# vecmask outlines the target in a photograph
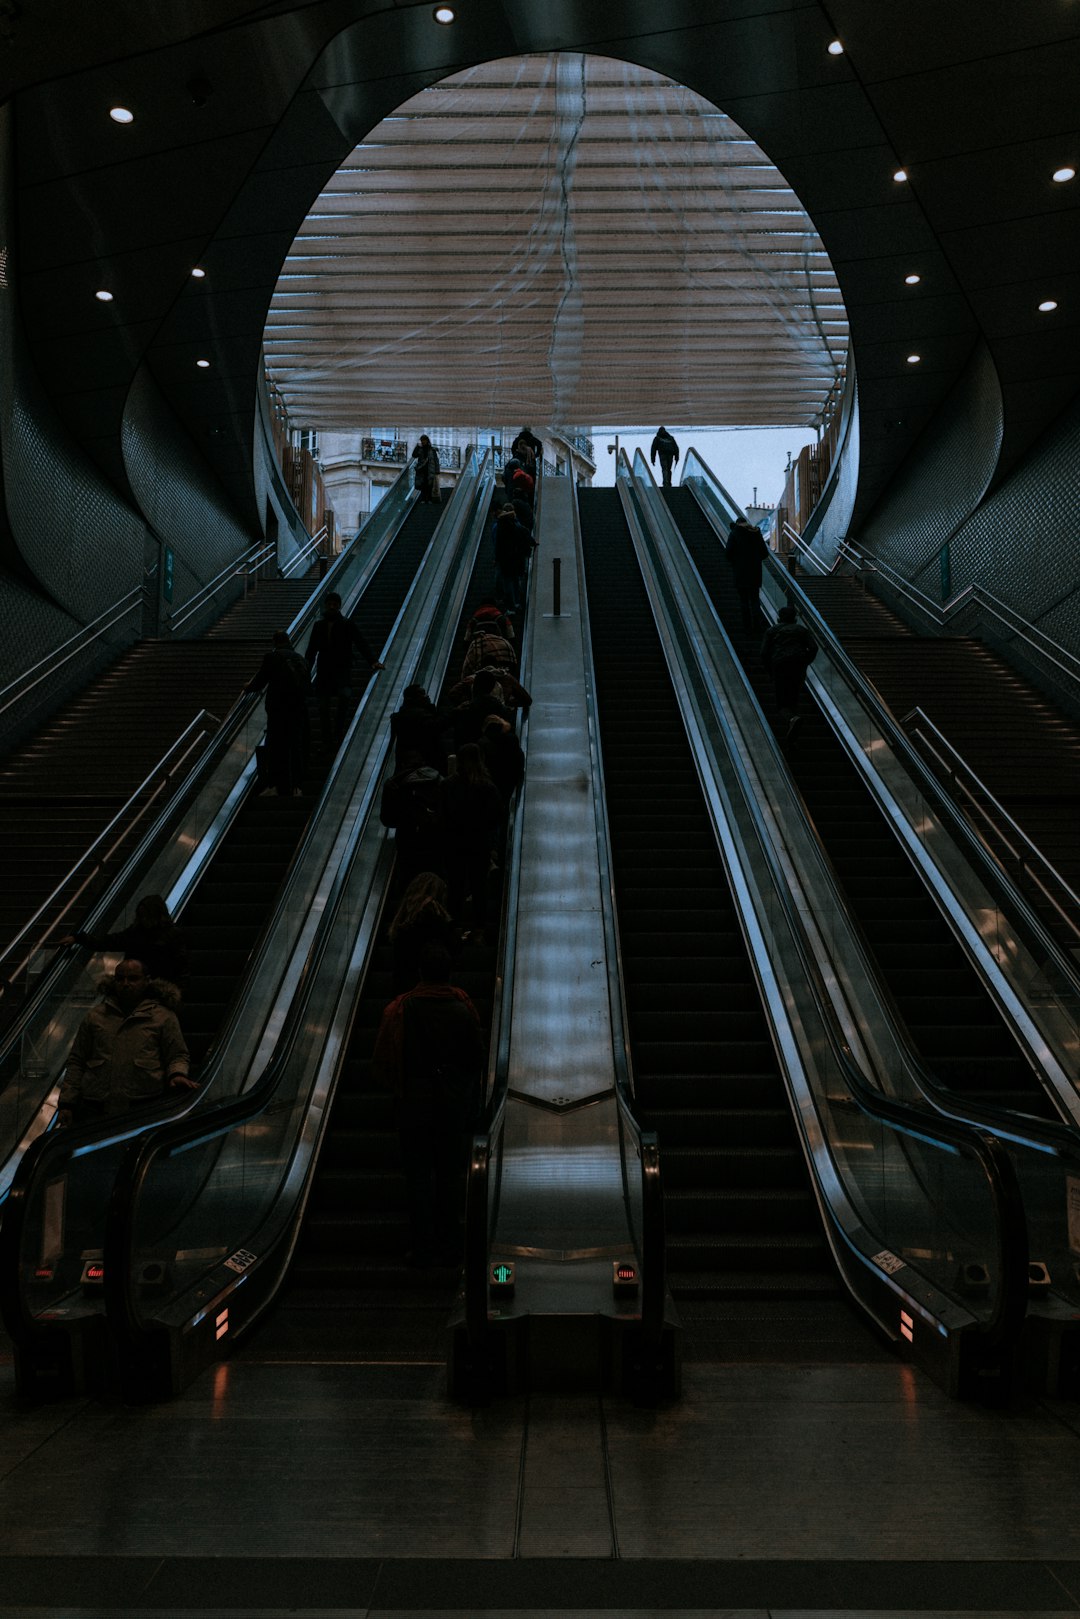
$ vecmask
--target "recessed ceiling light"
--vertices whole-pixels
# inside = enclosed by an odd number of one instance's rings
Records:
[[[117,106],[110,109],[110,118],[115,122],[119,124],[126,125],[133,123],[134,119],[134,114],[127,108]]]
[[[452,7],[445,5],[441,5],[434,8],[433,15],[436,22],[443,25],[448,25],[454,22],[455,18],[455,13]]]
[[[844,47],[842,43],[839,39],[834,39],[829,44],[827,48],[829,54],[836,56],[844,55]]]
[[[907,363],[910,365],[914,365],[921,362],[921,356],[918,354],[909,354],[907,357]]]
[[[908,175],[906,170],[902,168],[898,168],[893,174],[893,178],[894,182],[902,183],[908,181]]]
[[[1075,168],[1068,166],[1064,166],[1054,171],[1052,178],[1054,182],[1063,183],[1070,181],[1075,177],[1076,172]]]
[[[193,278],[200,279],[205,278],[207,272],[202,268],[197,266],[192,269],[191,274]]]
[[[104,302],[113,301],[114,296],[109,290],[101,289],[96,291],[95,296],[97,300]]]
[[[211,362],[207,359],[198,359],[196,362],[197,367],[205,369],[210,367]]]
[[[1056,301],[1048,299],[1039,303],[1038,308],[1039,312],[1051,312],[1057,309],[1058,305]]]
[[[905,277],[905,284],[912,286],[919,284],[921,281],[921,276],[916,273],[911,273]]]

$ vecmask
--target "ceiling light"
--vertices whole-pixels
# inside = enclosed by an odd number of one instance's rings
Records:
[[[902,168],[898,168],[893,174],[893,178],[894,182],[902,183],[908,181],[908,175],[906,170]]]
[[[1039,303],[1038,308],[1039,312],[1051,312],[1057,309],[1058,305],[1056,301],[1048,299]]]
[[[114,296],[109,290],[101,289],[95,292],[96,299],[103,302],[113,301]]]
[[[1068,166],[1064,166],[1054,171],[1052,178],[1054,182],[1063,183],[1070,181],[1075,177],[1076,172],[1075,168]]]
[[[205,270],[202,268],[197,266],[192,269],[191,274],[193,278],[200,279],[205,278],[206,274]]]
[[[914,365],[921,362],[921,356],[918,354],[909,354],[907,357],[907,363],[910,365]]]
[[[912,286],[919,284],[921,281],[921,276],[916,273],[911,273],[905,277],[905,284]]]
[[[197,367],[204,369],[209,368],[211,363],[208,359],[198,359],[196,362]]]
[[[131,124],[134,120],[134,114],[127,108],[117,106],[110,109],[109,117],[118,124],[126,125]]]
[[[436,22],[443,25],[450,25],[455,19],[455,13],[452,7],[445,5],[441,5],[434,8],[433,15]]]
[[[829,44],[827,48],[829,54],[836,56],[844,55],[844,47],[842,43],[839,39],[834,39]]]

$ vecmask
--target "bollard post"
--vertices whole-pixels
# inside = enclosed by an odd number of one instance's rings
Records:
[[[561,557],[553,557],[553,616],[561,616]]]

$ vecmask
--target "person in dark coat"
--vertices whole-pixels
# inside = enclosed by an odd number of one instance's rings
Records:
[[[524,782],[525,758],[518,738],[509,720],[493,713],[484,720],[480,744],[484,765],[499,791],[506,808],[514,792]]]
[[[419,503],[439,504],[439,487],[440,463],[437,450],[427,434],[422,434],[412,454],[416,462],[414,473],[414,486],[419,493]]]
[[[444,779],[438,771],[426,764],[420,751],[406,751],[403,756],[400,769],[384,784],[380,807],[380,818],[383,824],[395,830],[395,886],[400,892],[421,871],[441,871],[444,864],[444,844],[440,790]]]
[[[313,627],[305,655],[309,668],[314,664],[314,689],[318,700],[323,733],[324,746],[337,746],[347,729],[354,708],[353,661],[357,654],[364,658],[373,673],[384,668],[354,620],[344,614],[340,595],[332,591],[325,598],[322,617]]]
[[[401,769],[407,753],[420,753],[425,764],[441,773],[445,770],[446,758],[441,739],[442,723],[437,709],[422,685],[414,684],[407,687],[403,693],[401,707],[391,715],[391,736],[395,743],[395,766]]]
[[[372,1072],[377,1082],[396,1095],[402,1163],[406,1181],[409,1217],[409,1258],[415,1265],[459,1265],[462,1251],[463,1187],[469,1140],[478,1122],[482,1103],[485,1048],[478,1011],[465,991],[450,984],[450,954],[437,944],[428,944],[421,957],[419,985],[391,1001],[383,1011],[372,1057]]]
[[[530,532],[518,520],[513,504],[507,503],[499,513],[493,528],[497,593],[509,611],[517,612],[524,603],[526,577],[529,559],[536,544]]]
[[[528,690],[506,669],[493,667],[476,671],[479,675],[486,672],[495,675],[497,686],[496,696],[507,710],[519,709],[526,711],[531,707],[532,697]],[[446,701],[450,710],[461,705],[468,700],[476,675],[471,675],[455,684],[446,695]]]
[[[435,872],[425,871],[417,874],[407,886],[388,930],[392,953],[392,986],[395,996],[415,987],[420,978],[420,963],[424,949],[432,943],[443,947],[453,956],[459,944],[448,907],[448,890],[445,880]]]
[[[726,553],[740,601],[743,629],[754,630],[760,622],[759,593],[762,580],[762,564],[768,550],[760,529],[741,515],[729,530]]]
[[[455,752],[468,743],[478,743],[486,720],[490,715],[508,721],[512,718],[512,710],[499,698],[499,677],[492,670],[480,670],[473,678],[466,701],[452,710],[453,740]]]
[[[477,937],[481,937],[487,919],[488,879],[497,836],[504,822],[504,805],[498,790],[484,766],[479,745],[467,742],[458,752],[456,772],[445,779],[441,786],[441,810],[451,913],[460,924],[470,895],[472,900],[471,923]]]
[[[79,930],[60,940],[61,944],[77,943],[98,952],[120,951],[125,957],[143,962],[148,979],[163,981],[179,990],[183,988],[188,972],[188,958],[181,928],[174,922],[164,898],[158,894],[149,894],[140,898],[136,905],[134,921],[125,928],[108,933],[89,934]]]
[[[511,446],[511,451],[514,456],[522,455],[524,451],[533,458],[534,466],[540,466],[543,446],[541,441],[526,424],[520,431],[515,438]]]
[[[282,796],[301,795],[307,770],[310,747],[310,721],[309,708],[310,676],[307,663],[293,648],[287,630],[274,631],[272,649],[265,656],[257,673],[244,689],[248,692],[264,691],[267,722],[264,760],[265,782],[260,768],[260,784]]]
[[[672,468],[679,458],[679,448],[675,439],[664,426],[661,426],[654,437],[650,450],[650,464],[655,466],[658,456],[661,464],[663,487],[670,488],[672,483]]]
[[[796,607],[787,605],[779,609],[777,621],[766,633],[761,648],[762,659],[773,680],[774,693],[782,741],[793,741],[802,723],[797,710],[804,690],[807,671],[818,650],[818,644],[808,628],[799,622]]]

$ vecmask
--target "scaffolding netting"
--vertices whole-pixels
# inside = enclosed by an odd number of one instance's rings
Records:
[[[526,420],[580,427],[659,422],[722,426],[814,424],[844,368],[848,324],[832,267],[807,214],[775,166],[729,117],[686,87],[632,64],[590,55],[558,53],[491,62],[454,75],[415,95],[357,146],[319,197],[291,248],[275,290],[266,330],[266,359],[294,421],[329,431],[380,421],[471,422]]]

